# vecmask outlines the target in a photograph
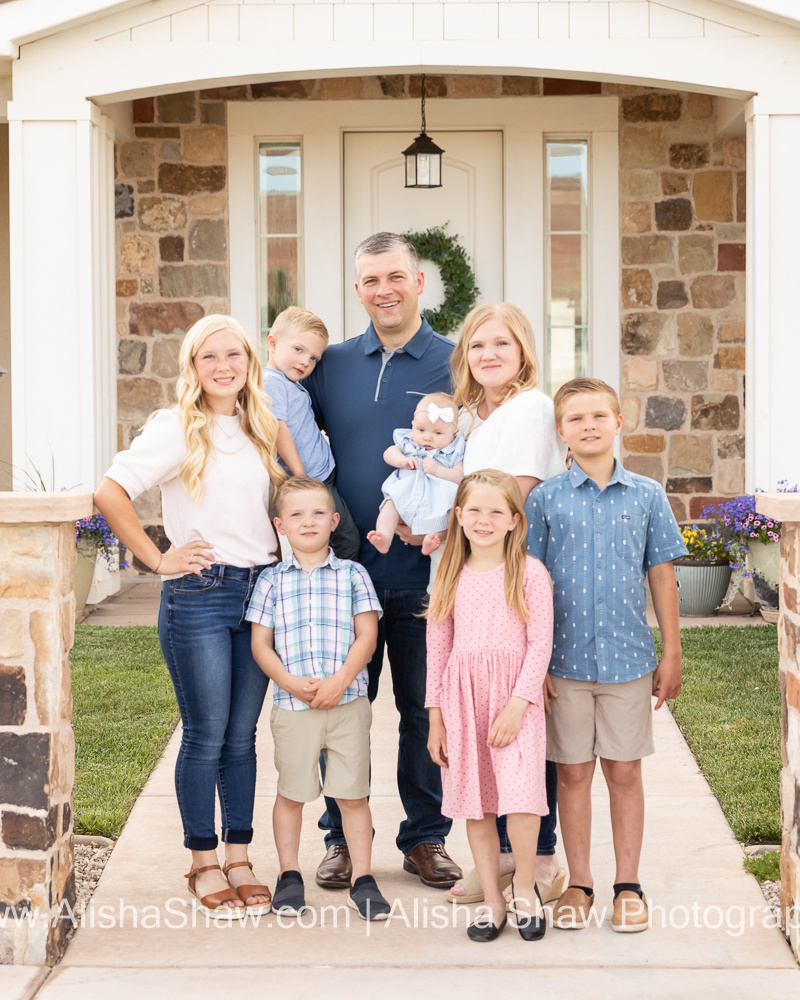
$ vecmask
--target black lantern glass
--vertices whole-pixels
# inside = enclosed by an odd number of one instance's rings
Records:
[[[421,87],[421,132],[403,153],[405,157],[405,188],[436,188],[442,186],[441,177],[441,159],[444,151],[426,134],[425,102],[425,76],[423,73]]]

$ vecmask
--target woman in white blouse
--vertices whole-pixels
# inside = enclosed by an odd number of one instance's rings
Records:
[[[257,882],[247,856],[251,839],[256,770],[255,734],[268,680],[253,659],[250,648],[250,623],[244,620],[250,596],[261,569],[277,561],[278,546],[269,511],[272,492],[286,478],[276,461],[277,424],[261,386],[262,373],[258,355],[246,332],[230,316],[210,315],[200,320],[186,334],[180,351],[177,408],[157,411],[128,450],[118,454],[95,494],[95,503],[125,546],[163,578],[158,637],[173,682],[184,728],[175,773],[176,790],[184,831],[184,844],[193,854],[188,888],[193,905],[204,912],[228,918],[269,910],[270,890]],[[140,525],[131,501],[156,484],[161,488],[164,528],[171,545],[163,555]],[[216,854],[215,805],[218,790],[226,866],[221,871]]]
[[[565,454],[555,427],[553,403],[538,387],[538,366],[534,332],[528,320],[519,308],[507,303],[479,305],[467,315],[452,357],[453,393],[460,410],[459,428],[466,441],[464,475],[489,467],[517,477],[524,501],[536,484],[565,470]],[[537,854],[537,881],[544,903],[561,895],[567,875],[556,859],[556,767],[547,761],[546,780],[550,814],[541,820]],[[447,898],[465,902],[479,902],[484,896],[475,870],[451,888]],[[505,829],[505,817],[498,818],[503,884],[509,885],[515,864]]]
[[[451,360],[455,398],[460,407],[459,428],[467,443],[464,464],[465,475],[483,468],[492,468],[515,476],[518,480],[524,501],[537,483],[564,471],[564,452],[555,428],[552,400],[538,389],[538,366],[533,329],[524,314],[514,305],[503,303],[478,306],[466,318]]]

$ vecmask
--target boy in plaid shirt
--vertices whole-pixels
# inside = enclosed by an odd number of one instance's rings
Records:
[[[275,498],[275,527],[290,541],[293,557],[261,572],[246,617],[252,624],[252,652],[260,667],[276,684],[271,722],[279,787],[273,813],[273,828],[281,871],[271,905],[276,912],[295,916],[305,908],[304,888],[298,860],[303,804],[324,793],[336,799],[342,814],[344,831],[353,864],[353,876],[348,903],[365,919],[386,919],[391,909],[371,875],[372,820],[369,805],[369,736],[372,708],[367,697],[367,665],[376,647],[380,606],[367,572],[359,563],[337,558],[329,547],[330,537],[338,522],[331,493],[323,483],[306,476],[294,476],[283,485]],[[326,764],[324,786],[320,782],[318,762],[321,750]]]

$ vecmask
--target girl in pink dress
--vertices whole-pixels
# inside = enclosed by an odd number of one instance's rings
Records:
[[[546,924],[535,883],[536,846],[540,817],[548,812],[545,787],[545,728],[542,689],[552,650],[553,610],[551,580],[542,563],[526,555],[526,525],[519,485],[514,477],[494,470],[482,470],[465,477],[459,486],[428,614],[427,642],[428,646],[426,705],[430,722],[428,748],[433,760],[443,769],[443,814],[466,819],[468,839],[485,898],[484,914],[467,929],[472,940],[493,941],[507,924],[506,905],[500,887],[500,847],[495,821],[497,815],[508,815],[508,831],[516,861],[511,910],[522,938],[533,941],[544,935]]]

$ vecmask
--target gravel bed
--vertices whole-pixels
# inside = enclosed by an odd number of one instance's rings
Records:
[[[87,906],[96,888],[105,866],[113,850],[114,842],[104,838],[92,838],[76,837],[74,848],[74,867],[76,887],[76,911]]]
[[[774,914],[779,917],[780,913],[780,892],[781,884],[780,880],[767,880],[759,883],[761,889],[767,903]],[[742,845],[743,852],[746,858],[758,858],[768,853],[781,851],[781,844],[763,845]]]
[[[760,883],[760,887],[767,903],[774,914],[779,915],[780,911],[780,894],[781,882],[779,881],[765,881]]]

